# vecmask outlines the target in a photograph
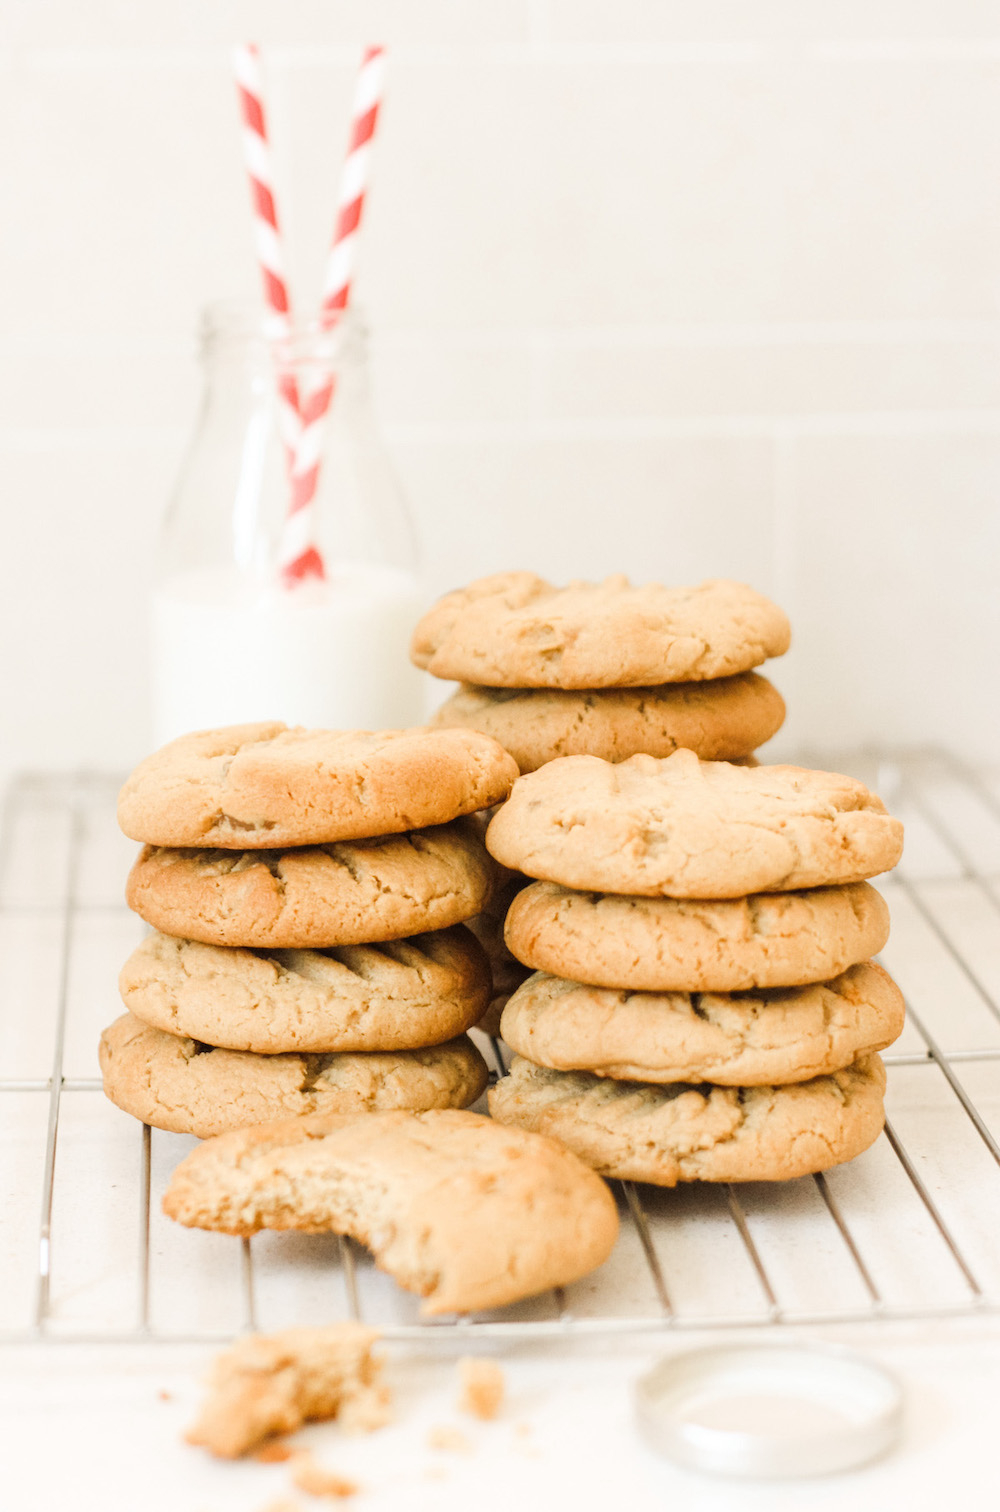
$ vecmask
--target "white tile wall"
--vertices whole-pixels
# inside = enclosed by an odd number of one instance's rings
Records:
[[[417,513],[435,590],[501,566],[527,565],[556,577],[621,570],[676,580],[731,573],[779,596],[793,615],[797,648],[775,674],[792,707],[779,747],[942,742],[984,758],[1000,743],[1000,708],[990,695],[1000,627],[995,586],[1000,484],[1000,0],[504,0],[180,0],[168,7],[115,0],[0,0],[0,105],[5,233],[0,241],[0,706],[4,711],[0,765],[128,765],[147,744],[144,608],[157,523],[197,404],[194,321],[206,299],[256,291],[256,274],[227,53],[230,41],[253,35],[264,44],[276,161],[296,287],[305,299],[320,278],[359,43],[387,40],[391,64],[358,288],[373,326],[376,391],[389,440]]]
[[[546,577],[603,577],[612,563],[638,580],[699,581],[707,575],[744,576],[773,592],[771,523],[773,449],[766,439],[718,436],[647,437],[591,436],[585,426],[569,437],[523,438],[514,426],[506,437],[469,440],[408,440],[397,443],[398,462],[424,526],[424,539],[433,585],[439,592],[471,575],[517,567],[528,560]],[[719,533],[716,500],[727,500],[726,531]],[[439,504],[445,496],[457,506],[445,512]]]
[[[804,435],[791,442],[794,501],[794,558],[797,568],[790,606],[798,637],[790,733],[836,749],[848,742],[877,743],[887,728],[901,744],[941,744],[995,760],[985,743],[994,733],[995,654],[1000,644],[1000,596],[996,591],[995,568],[1000,556],[1000,512],[996,485],[1000,474],[1000,424],[988,429],[973,423],[961,433],[924,424],[892,434],[854,435],[849,445],[840,436]]]
[[[832,0],[752,0],[701,0],[694,7],[671,0],[614,0],[548,0],[546,8],[552,38],[566,44],[637,45],[715,44],[742,41],[792,45],[803,40],[862,42],[871,41],[897,46],[913,39],[954,39],[996,37],[997,13],[993,0]]]

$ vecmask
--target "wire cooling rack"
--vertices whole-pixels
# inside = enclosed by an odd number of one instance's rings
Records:
[[[337,1237],[263,1233],[249,1242],[180,1228],[161,1215],[160,1199],[172,1168],[195,1141],[138,1125],[104,1099],[95,1061],[98,1034],[119,1011],[116,974],[144,928],[122,903],[123,881],[134,851],[113,823],[116,780],[103,775],[24,776],[8,791],[0,843],[0,1341],[199,1342],[227,1339],[241,1330],[360,1317],[398,1338],[510,1337],[958,1315],[1000,1307],[1000,776],[974,773],[943,755],[811,762],[857,773],[874,786],[907,825],[906,857],[893,876],[880,882],[892,909],[893,933],[883,958],[908,997],[905,1034],[885,1057],[889,1075],[886,1132],[865,1155],[824,1175],[788,1183],[685,1187],[671,1191],[616,1182],[623,1232],[612,1258],[590,1278],[510,1308],[461,1320],[420,1322],[417,1302],[374,1268],[364,1251]],[[482,1046],[499,1071],[504,1047],[491,1041]]]

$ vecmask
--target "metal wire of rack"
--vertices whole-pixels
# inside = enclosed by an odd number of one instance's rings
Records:
[[[157,1195],[171,1168],[194,1141],[136,1125],[104,1100],[96,1070],[96,1034],[117,1012],[114,982],[123,957],[142,929],[119,899],[130,852],[113,825],[114,780],[103,775],[25,776],[10,787],[0,834],[0,1110],[0,1186],[8,1214],[0,1250],[0,1342],[206,1342],[226,1339],[242,1329],[348,1316],[378,1323],[388,1337],[468,1341],[471,1334],[512,1338],[957,1316],[1000,1309],[1000,1262],[992,1242],[1000,1215],[1000,847],[1000,785],[942,755],[842,763],[872,781],[907,824],[907,855],[885,887],[893,913],[893,936],[884,958],[908,995],[908,1029],[885,1059],[889,1077],[886,1131],[871,1151],[843,1168],[792,1183],[662,1190],[617,1182],[623,1235],[612,1259],[592,1278],[497,1314],[421,1322],[416,1307],[350,1240],[267,1234],[241,1241],[174,1230],[158,1213]],[[487,1048],[502,1075],[505,1049],[495,1040]]]

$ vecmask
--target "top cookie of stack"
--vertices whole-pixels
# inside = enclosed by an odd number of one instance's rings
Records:
[[[444,597],[417,625],[411,645],[411,660],[436,676],[463,682],[434,717],[436,727],[469,727],[494,736],[513,755],[524,774],[558,757],[587,754],[618,762],[640,752],[663,757],[684,746],[707,760],[745,759],[779,729],[786,712],[779,692],[751,669],[787,650],[791,635],[785,614],[747,585],[724,580],[707,581],[695,587],[633,586],[620,574],[597,584],[577,582],[558,589],[530,572],[515,572],[486,577]]]
[[[140,763],[120,791],[118,821],[125,835],[150,845],[244,850],[319,844],[388,835],[446,822],[494,804],[509,793],[513,769],[494,741],[460,731],[433,733],[424,728],[385,731],[307,730],[270,721],[190,734],[168,744]]]
[[[104,1032],[101,1049],[106,1091],[120,1106],[159,1127],[203,1135],[293,1113],[346,1112],[364,1108],[464,1106],[483,1091],[486,1066],[462,1032],[478,1020],[490,996],[489,962],[463,921],[481,912],[497,876],[470,815],[505,798],[518,772],[512,759],[490,737],[465,730],[309,731],[268,722],[199,733],[176,740],[140,764],[120,792],[119,821],[126,835],[145,843],[128,879],[127,901],[156,931],[127,962],[119,982],[128,1013]]]

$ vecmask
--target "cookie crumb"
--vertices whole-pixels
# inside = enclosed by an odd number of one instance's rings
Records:
[[[514,1425],[514,1433],[516,1437],[524,1439],[531,1437],[534,1431],[532,1426],[529,1422],[521,1421]]]
[[[268,1504],[261,1512],[301,1512],[300,1504],[287,1498],[281,1498]]]
[[[159,1400],[166,1402],[173,1400],[172,1393],[164,1389],[160,1389],[157,1394]]]
[[[338,1421],[345,1432],[358,1434],[373,1432],[383,1427],[390,1421],[392,1397],[390,1389],[382,1384],[373,1384],[356,1392],[344,1401],[340,1411]]]
[[[327,1470],[317,1463],[310,1451],[306,1450],[295,1455],[292,1470],[292,1480],[297,1488],[313,1496],[345,1499],[355,1495],[359,1489],[357,1484],[333,1472]]]
[[[459,1409],[482,1420],[495,1419],[504,1400],[505,1386],[503,1372],[494,1360],[472,1357],[463,1357],[458,1362],[460,1388]]]
[[[287,1443],[279,1439],[275,1439],[261,1445],[252,1455],[256,1461],[264,1463],[276,1463],[286,1461],[292,1457],[293,1450]]]
[[[388,1392],[376,1383],[381,1361],[371,1351],[378,1332],[352,1322],[325,1327],[295,1328],[271,1335],[256,1335],[242,1340],[214,1360],[209,1380],[209,1394],[200,1415],[185,1437],[189,1443],[202,1445],[220,1457],[235,1458],[252,1451],[274,1435],[294,1432],[303,1422],[347,1415],[348,1421],[379,1426],[387,1416]]]
[[[427,1443],[430,1448],[445,1451],[466,1454],[470,1454],[474,1452],[472,1443],[465,1434],[458,1429],[447,1425],[443,1425],[431,1429],[427,1436]]]

